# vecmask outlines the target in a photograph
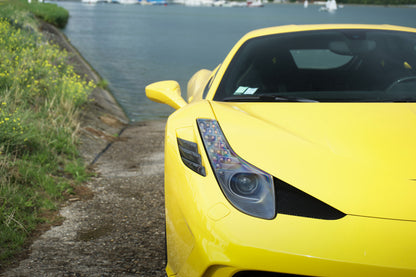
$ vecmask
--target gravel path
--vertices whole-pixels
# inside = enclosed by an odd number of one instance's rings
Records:
[[[20,262],[18,267],[5,272],[2,276],[164,276],[164,231],[163,176],[163,136],[164,122],[147,122],[149,123],[129,127],[123,132],[119,140],[112,143],[108,150],[100,156],[95,165],[98,176],[88,183],[82,194],[86,200],[71,199],[72,203],[62,209],[60,213],[65,219],[62,225],[53,227],[32,244],[30,257]]]

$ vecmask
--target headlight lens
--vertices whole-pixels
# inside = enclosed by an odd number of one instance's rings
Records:
[[[219,184],[223,192],[229,201],[239,210],[250,215],[266,219],[271,219],[275,217],[276,210],[274,186],[272,176],[257,168],[251,165],[238,156],[231,148],[225,138],[217,121],[209,119],[196,119],[202,139],[212,167]]]

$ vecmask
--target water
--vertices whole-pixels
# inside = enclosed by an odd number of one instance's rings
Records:
[[[202,68],[213,69],[220,63],[239,38],[249,31],[259,28],[287,24],[345,23],[391,24],[412,27],[416,27],[416,8],[399,8],[371,6],[345,6],[334,13],[320,12],[319,6],[311,5],[306,9],[300,4],[269,4],[262,8],[239,8],[189,7],[178,5],[154,6],[104,4],[90,5],[77,2],[57,2],[68,10],[71,16],[64,32],[79,51],[109,84],[111,91],[132,122],[166,117],[174,110],[167,106],[152,102],[146,98],[144,88],[152,82],[164,80],[177,80],[181,86],[183,95],[185,95],[187,82],[194,72]]]

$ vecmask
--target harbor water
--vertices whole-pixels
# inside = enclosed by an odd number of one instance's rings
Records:
[[[192,7],[180,5],[154,6],[109,4],[105,3],[92,5],[79,2],[56,2],[70,12],[70,19],[64,32],[71,42],[102,77],[109,82],[109,88],[132,122],[157,119],[166,117],[174,111],[168,106],[152,102],[145,97],[145,86],[153,82],[164,80],[177,80],[182,87],[182,96],[186,94],[187,81],[198,70],[203,68],[212,69],[218,65],[241,36],[250,31],[258,28],[291,24],[352,23],[387,24],[416,27],[416,9],[403,7],[363,6],[345,6],[332,13],[319,11],[320,6],[310,4],[306,9],[303,4],[267,4],[260,8]]]

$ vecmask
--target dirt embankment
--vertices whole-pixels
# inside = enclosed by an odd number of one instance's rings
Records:
[[[163,156],[163,146],[165,121],[155,121],[129,124],[125,114],[108,91],[97,88],[91,97],[94,99],[82,113],[82,122],[80,127],[82,155],[97,175],[83,187],[77,188],[78,194],[70,198],[60,211],[60,215],[64,218],[63,223],[50,229],[37,238],[30,247],[28,255],[13,267],[2,273],[1,276],[165,276],[164,269],[164,231]],[[72,54],[71,62],[75,65],[77,72],[98,82],[99,77],[59,31],[47,24],[42,27],[45,34]]]

